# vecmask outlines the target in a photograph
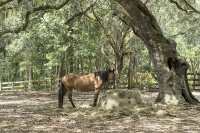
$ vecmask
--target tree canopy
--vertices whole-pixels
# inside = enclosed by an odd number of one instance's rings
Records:
[[[143,43],[134,33],[124,21],[124,11],[116,1],[111,1],[102,0],[92,1],[86,0],[82,1],[60,0],[33,0],[29,1],[21,0],[2,0],[0,3],[0,42],[1,80],[5,81],[14,80],[12,81],[28,79],[28,70],[31,68],[33,79],[41,79],[46,77],[58,75],[62,61],[66,72],[76,72],[76,73],[93,71],[104,68],[110,65],[115,65],[120,74],[123,70],[122,78],[128,74],[129,58],[133,53],[135,60],[135,68],[138,74],[146,72],[153,73],[151,62],[149,58],[149,54]],[[187,1],[173,0],[162,1],[152,0],[143,0],[142,2],[146,5],[156,18],[164,35],[170,38],[175,39],[178,45],[177,48],[181,55],[185,57],[189,62],[191,66],[190,71],[195,72],[199,72],[199,48],[199,16],[200,4],[198,0]],[[150,76],[153,84],[154,79]]]

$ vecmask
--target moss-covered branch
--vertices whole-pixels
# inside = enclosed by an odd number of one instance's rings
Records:
[[[22,31],[26,30],[27,26],[28,27],[30,20],[30,16],[34,13],[41,11],[52,10],[58,10],[64,7],[69,1],[70,0],[65,0],[65,1],[58,5],[46,5],[33,8],[33,9],[26,12],[25,15],[24,23],[20,26],[13,29],[7,29],[0,32],[0,37],[1,37],[6,34],[11,33],[18,33]]]

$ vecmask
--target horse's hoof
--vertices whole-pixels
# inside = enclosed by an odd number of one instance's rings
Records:
[[[58,105],[58,108],[63,108],[63,105]]]
[[[93,104],[90,106],[95,107],[96,107],[96,104]]]

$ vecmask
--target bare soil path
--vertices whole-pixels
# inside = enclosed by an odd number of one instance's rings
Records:
[[[148,102],[146,106],[135,107],[131,110],[127,109],[110,111],[105,111],[101,109],[87,106],[88,101],[82,102],[75,101],[78,107],[79,108],[73,109],[66,98],[65,105],[63,110],[57,109],[57,99],[55,94],[46,92],[20,92],[13,91],[11,92],[0,92],[0,133],[69,133],[79,132],[84,133],[153,133],[200,133],[200,105],[191,106],[187,105],[179,107],[167,107],[159,105],[152,104],[153,100],[155,99],[156,93],[152,93],[148,92],[142,93],[143,99]],[[200,100],[200,93],[194,92],[195,96]]]

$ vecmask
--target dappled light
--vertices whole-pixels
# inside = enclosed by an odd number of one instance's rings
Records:
[[[180,133],[184,132],[191,133],[200,133],[200,128],[200,39],[199,35],[200,31],[200,0],[87,0],[0,0],[0,133],[97,133]]]
[[[5,93],[5,91],[3,95],[1,92],[0,103],[0,124],[1,132],[53,132],[83,132],[81,131],[90,132],[121,132],[125,131],[130,132],[155,132],[153,131],[162,132],[178,132],[191,131],[195,132],[200,130],[200,125],[199,127],[200,120],[198,116],[200,108],[199,106],[174,106],[155,105],[151,105],[155,99],[157,94],[153,95],[149,95],[148,93],[142,93],[142,98],[147,97],[144,101],[146,104],[142,106],[135,106],[123,109],[117,108],[113,110],[105,110],[100,107],[95,107],[87,106],[92,100],[87,101],[83,102],[83,101],[78,102],[79,107],[75,109],[71,107],[70,103],[67,99],[65,100],[66,104],[61,110],[56,107],[56,95],[51,93],[45,93],[31,92],[27,93],[19,92],[13,92]],[[9,104],[3,103],[6,97]],[[200,94],[200,93],[198,92],[194,93],[200,95]],[[14,96],[18,96],[17,98]]]
[[[173,95],[165,95],[165,99],[164,97],[165,103],[170,104],[177,105],[178,103],[178,102],[177,98]]]

